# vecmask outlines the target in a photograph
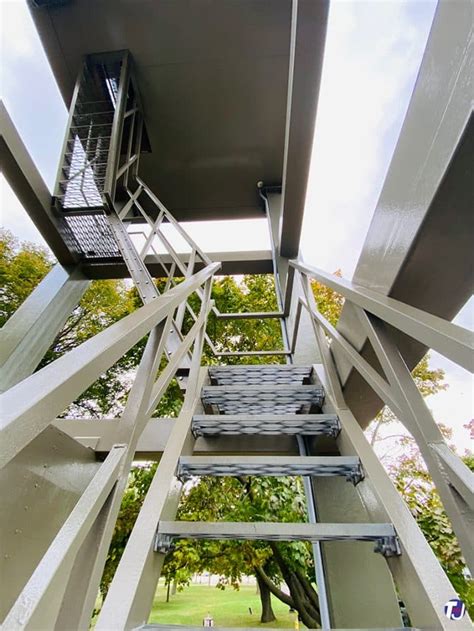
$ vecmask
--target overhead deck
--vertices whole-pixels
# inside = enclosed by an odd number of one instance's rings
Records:
[[[126,49],[131,52],[143,104],[147,134],[151,151],[143,154],[140,163],[140,175],[179,221],[264,217],[264,210],[256,182],[284,187],[285,194],[284,222],[288,225],[281,248],[296,254],[298,248],[311,150],[328,8],[328,2],[300,2],[297,24],[290,0],[208,0],[202,4],[183,1],[145,0],[138,4],[112,1],[67,0],[61,3],[41,2],[41,8],[32,7],[31,12],[65,103],[70,104],[77,75],[85,54]]]

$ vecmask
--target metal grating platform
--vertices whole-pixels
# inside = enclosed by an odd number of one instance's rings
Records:
[[[307,366],[267,365],[252,365],[250,366],[218,366],[209,368],[209,375],[211,379],[211,383],[217,385],[269,385],[290,384],[301,385],[309,380],[311,374],[312,368]]]
[[[326,541],[375,541],[375,551],[387,556],[395,556],[401,553],[394,527],[390,524],[382,523],[378,524],[370,523],[315,523],[239,522],[203,522],[181,521],[161,521],[158,526],[155,543],[155,552],[168,552],[174,540],[179,539],[224,540],[298,541],[306,540],[311,542]]]
[[[231,386],[213,386],[203,388],[201,398],[204,405],[215,406],[220,414],[292,414],[305,413],[320,410],[324,400],[324,391],[322,387],[310,385],[248,385],[243,388],[241,384]]]
[[[321,477],[342,476],[356,485],[363,477],[362,468],[358,457],[329,456],[325,457],[299,456],[294,457],[280,456],[181,456],[179,463],[177,476],[184,480],[194,476],[237,476],[244,475],[267,476],[317,476]]]
[[[113,235],[105,215],[101,210],[97,212],[88,214],[83,213],[79,214],[70,214],[64,213],[62,217],[75,241],[76,249],[87,259],[97,259],[122,258],[121,254],[116,241]]]
[[[271,414],[249,415],[242,414],[232,415],[194,415],[192,422],[192,431],[195,436],[211,436],[266,435],[272,436],[281,435],[325,435],[336,437],[340,431],[340,423],[337,415],[329,414],[285,414],[277,415]]]

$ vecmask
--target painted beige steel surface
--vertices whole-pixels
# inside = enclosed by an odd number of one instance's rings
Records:
[[[86,448],[55,427],[49,427],[16,456],[7,466],[0,470],[0,494],[2,498],[2,509],[0,513],[0,546],[2,552],[0,556],[0,622],[4,618],[34,570],[100,465],[93,450]]]

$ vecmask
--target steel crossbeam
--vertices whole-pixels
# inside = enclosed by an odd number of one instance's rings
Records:
[[[273,476],[344,476],[349,481],[356,485],[363,477],[362,468],[358,457],[344,456],[331,456],[325,457],[303,456],[231,456],[182,456],[179,463],[177,475],[184,480],[194,476],[238,476],[242,475]]]
[[[385,556],[396,556],[400,554],[400,549],[395,530],[391,524],[382,523],[378,524],[372,523],[318,523],[314,524],[304,523],[250,522],[203,522],[181,521],[161,521],[158,526],[155,542],[155,550],[162,552],[169,549],[174,539],[227,540],[301,541],[372,541],[376,543],[375,551],[381,553]]]

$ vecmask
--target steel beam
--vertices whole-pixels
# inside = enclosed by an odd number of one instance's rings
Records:
[[[67,580],[77,553],[88,532],[116,481],[124,451],[124,446],[116,446],[99,469],[82,495],[19,596],[3,623],[4,629],[17,630],[53,629]]]
[[[328,394],[324,410],[337,411],[341,420],[342,430],[337,440],[338,451],[343,455],[356,455],[360,457],[365,474],[365,479],[357,488],[366,510],[373,521],[388,521],[394,525],[403,552],[399,558],[389,560],[390,569],[413,624],[421,628],[456,629],[456,622],[447,620],[443,612],[444,605],[449,599],[457,597],[454,590],[428,543],[413,518],[407,506],[389,478],[382,464],[369,444],[360,426],[347,406],[337,407],[330,394]],[[327,497],[323,498],[319,492],[320,508],[328,507],[330,514],[334,506],[334,489],[329,487]],[[328,372],[325,367],[314,367],[324,386],[328,388],[328,375],[334,375],[334,368]],[[338,381],[334,380],[330,389],[336,392],[338,400],[343,401],[341,387]],[[326,353],[322,352],[322,357],[329,367],[333,359]],[[340,580],[340,573],[334,576],[336,583]],[[338,610],[344,614],[344,609]]]
[[[175,423],[167,445],[147,494],[112,582],[95,627],[99,631],[108,631],[112,629],[132,629],[146,622],[151,608],[164,557],[155,553],[153,548],[157,522],[165,516],[173,518],[177,511],[182,485],[174,475],[181,454],[192,454],[194,441],[190,428],[192,417],[198,401],[197,394],[206,376],[206,369],[201,369],[199,380],[191,396],[191,389],[187,390],[188,407],[182,411]]]
[[[462,461],[449,450],[438,426],[435,422],[406,365],[383,322],[373,317],[360,312],[361,320],[379,361],[389,381],[397,406],[401,413],[398,417],[415,439],[441,498],[443,505],[455,531],[468,566],[474,571],[474,475]],[[455,487],[459,484],[459,492]]]
[[[77,253],[71,251],[65,243],[61,223],[51,210],[51,195],[19,135],[2,101],[0,101],[0,147],[1,169],[21,204],[51,249],[61,265],[76,265],[79,260]]]
[[[472,279],[474,228],[472,217],[472,157],[474,149],[474,118],[472,114],[472,71],[474,60],[474,43],[472,37],[472,8],[470,3],[441,0],[438,4],[416,83],[394,153],[354,275],[353,281],[450,322],[472,294]],[[366,426],[383,404],[357,374],[344,361],[340,361],[340,352],[335,352],[347,401],[359,421]],[[344,308],[337,329],[368,359],[374,358],[362,329],[349,307]],[[413,369],[427,351],[426,347],[399,333],[396,342],[409,369]]]
[[[57,264],[40,283],[11,317],[0,331],[0,346],[1,350],[0,363],[0,391],[4,391],[31,375],[63,326],[73,309],[77,305],[88,286],[89,282],[78,268],[70,272]]]

